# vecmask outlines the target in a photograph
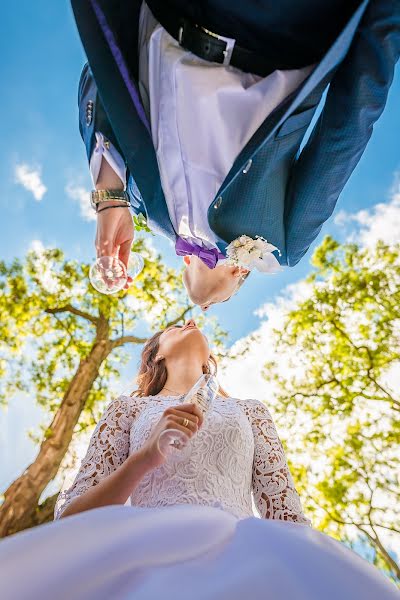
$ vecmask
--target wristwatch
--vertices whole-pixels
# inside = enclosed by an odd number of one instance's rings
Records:
[[[97,212],[98,207],[101,203],[115,200],[121,202],[119,203],[129,207],[131,204],[127,192],[123,190],[114,190],[92,190],[91,193],[90,200],[92,208]]]

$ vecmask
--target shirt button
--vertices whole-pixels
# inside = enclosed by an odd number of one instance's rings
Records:
[[[250,169],[252,165],[252,159],[249,159],[246,164],[244,168],[243,169],[243,174],[247,174]]]
[[[214,209],[218,210],[217,209],[221,206],[222,201],[222,197],[220,195],[214,205]]]

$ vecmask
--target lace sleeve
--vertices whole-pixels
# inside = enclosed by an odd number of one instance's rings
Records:
[[[299,497],[286,461],[285,453],[270,412],[262,402],[249,400],[245,402],[245,412],[250,421],[253,431],[255,447],[254,455],[252,485],[255,504],[261,517],[265,518],[289,521],[311,525],[310,521],[304,515]]]
[[[113,472],[127,459],[129,451],[129,435],[133,414],[132,405],[134,398],[122,396],[115,400],[106,408],[92,435],[86,455],[81,464],[78,474],[70,488],[60,493],[55,506],[55,519],[58,519],[73,499],[81,495]]]

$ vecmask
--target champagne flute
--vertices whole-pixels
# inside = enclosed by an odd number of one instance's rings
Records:
[[[98,292],[109,295],[116,293],[124,289],[128,279],[128,275],[127,270],[123,262],[116,256],[102,256],[97,259],[90,269],[89,274],[89,278],[92,285]],[[144,265],[143,257],[138,252],[131,252],[128,263],[129,271],[133,279],[137,277],[142,270]]]
[[[97,259],[90,269],[89,274],[89,278],[92,285],[98,292],[109,295],[116,293],[123,289],[127,282],[127,270],[124,264],[117,256],[102,256]]]
[[[189,443],[190,439],[188,435],[179,430],[171,428],[164,431],[160,434],[158,441],[158,448],[161,454],[170,461],[177,459],[182,461],[190,456],[191,449]],[[203,374],[183,399],[183,404],[195,403],[200,409],[204,418],[208,412],[218,392],[218,383],[215,377],[210,374]]]

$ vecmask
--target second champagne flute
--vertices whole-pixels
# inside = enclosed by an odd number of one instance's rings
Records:
[[[179,430],[171,428],[166,430],[160,434],[158,441],[158,446],[160,453],[170,461],[177,460],[181,461],[186,459],[190,454],[190,438],[186,434]],[[187,404],[194,403],[199,407],[204,417],[206,416],[218,392],[218,383],[215,377],[210,374],[203,374],[183,399],[182,403]]]

